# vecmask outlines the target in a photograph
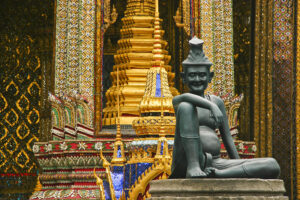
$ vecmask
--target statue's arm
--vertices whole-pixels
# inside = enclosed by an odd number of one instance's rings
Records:
[[[218,97],[214,96],[214,101],[217,104],[223,115],[223,121],[224,122],[220,123],[219,130],[225,147],[227,151],[230,158],[233,159],[237,159],[241,158],[239,156],[230,131],[228,120],[226,112],[224,103],[222,99]]]
[[[173,100],[173,104],[174,108],[177,108],[180,103],[183,102],[188,102],[195,106],[210,109],[210,102],[204,98],[200,96],[189,93],[185,93],[174,97]]]
[[[182,102],[187,102],[197,107],[205,108],[211,110],[217,123],[219,124],[222,123],[223,119],[223,115],[222,113],[216,104],[200,96],[189,93],[185,93],[174,97],[173,100],[173,106],[176,113],[179,104]]]

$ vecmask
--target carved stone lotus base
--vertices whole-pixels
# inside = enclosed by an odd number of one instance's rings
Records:
[[[194,200],[198,199],[209,200],[219,200],[223,199],[234,200],[275,200],[288,200],[289,197],[283,196],[285,191],[283,180],[275,179],[206,179],[167,179],[165,180],[155,180],[150,182],[150,190],[151,198],[148,200],[158,200],[185,199]]]

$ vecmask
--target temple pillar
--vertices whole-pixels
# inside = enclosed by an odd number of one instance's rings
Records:
[[[257,157],[261,157],[272,156],[277,160],[281,168],[281,177],[285,182],[287,193],[291,199],[297,199],[297,185],[296,166],[297,168],[296,149],[298,144],[295,140],[297,136],[297,127],[295,115],[297,102],[295,98],[297,95],[297,69],[300,67],[295,63],[296,55],[296,42],[295,38],[296,30],[296,1],[290,1],[276,0],[262,1],[256,1],[254,54],[253,85],[253,98],[254,108],[253,125],[254,139],[258,148]]]
[[[85,113],[90,116],[85,117],[89,119],[94,119],[94,75],[95,77],[94,68],[94,48],[95,16],[95,6],[93,1],[63,0],[58,0],[56,10],[56,20],[55,43],[55,82],[54,95],[58,98],[62,100],[65,98],[70,98],[76,106],[78,104],[74,101],[81,99],[87,104],[89,108]],[[93,120],[84,122],[86,126],[93,129]],[[71,117],[77,118],[76,115]]]
[[[300,119],[300,34],[299,36],[300,30],[300,9],[298,9],[297,12],[297,23],[296,21],[297,27],[297,42],[296,47],[297,45],[296,65],[296,78],[295,83],[296,81],[296,86],[295,91],[296,89],[295,106],[296,106],[295,113],[295,117],[296,119]],[[295,193],[298,196],[294,196],[295,200],[296,198],[300,199],[300,182],[299,178],[300,172],[300,120],[296,120],[295,135],[294,140],[296,140],[296,160],[296,173],[297,177],[296,182],[297,187]],[[300,1],[298,0],[296,5],[300,5]]]

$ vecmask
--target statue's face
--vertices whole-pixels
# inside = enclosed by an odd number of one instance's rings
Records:
[[[184,82],[188,87],[189,88],[191,93],[202,95],[207,87],[209,82],[210,82],[213,75],[213,72],[209,72],[209,71],[208,67],[204,66],[190,66],[186,68],[184,75]]]

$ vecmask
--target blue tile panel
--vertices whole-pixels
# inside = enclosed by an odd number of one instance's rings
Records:
[[[111,175],[114,189],[115,193],[116,199],[119,199],[121,197],[123,189],[124,183],[124,166],[113,166],[111,171]]]
[[[107,200],[111,200],[111,196],[110,189],[108,181],[104,180],[103,179],[103,183],[105,195],[105,199]]]
[[[121,148],[122,147],[118,146],[117,157],[117,158],[121,158],[122,157],[121,152]]]
[[[161,97],[161,80],[159,72],[157,75],[156,73],[156,88],[155,97]]]

